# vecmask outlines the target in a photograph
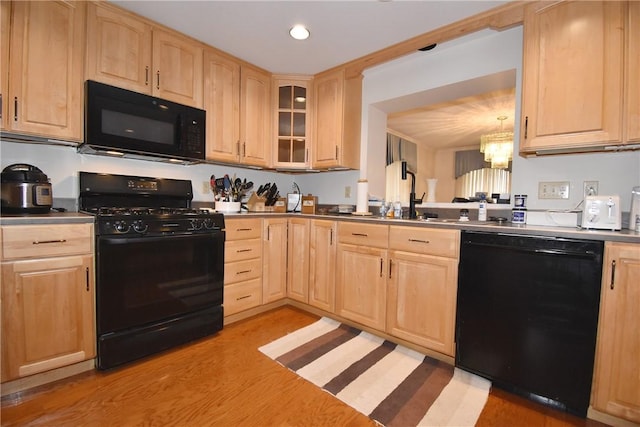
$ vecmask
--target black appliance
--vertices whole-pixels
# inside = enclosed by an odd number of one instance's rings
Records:
[[[79,152],[138,158],[153,158],[179,162],[197,162],[205,159],[205,130],[206,112],[203,110],[104,84],[88,80],[85,89],[85,140],[78,148]]]
[[[217,332],[223,328],[224,243],[225,239],[223,214],[191,208],[192,181],[80,172],[79,206],[82,211],[94,214],[96,223],[96,297],[97,319],[97,368],[108,369]]]
[[[10,165],[4,168],[0,176],[1,186],[1,202],[0,209],[3,214],[45,214],[50,212],[52,205],[52,187],[48,177],[37,167],[32,165],[19,163]]]
[[[456,328],[456,366],[488,378],[497,386],[528,398],[584,417],[589,404],[595,351],[604,243],[599,241],[463,231],[460,256]]]

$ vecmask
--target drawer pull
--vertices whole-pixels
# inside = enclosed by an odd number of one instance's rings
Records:
[[[235,252],[239,253],[246,252],[250,252],[253,250],[251,249],[239,249]]]
[[[245,270],[243,271],[238,271],[236,274],[236,275],[249,273],[252,271],[250,270]]]
[[[236,231],[252,231],[252,228],[237,228]]]
[[[67,240],[65,239],[59,239],[57,240],[48,240],[38,241],[34,241],[31,243],[35,245],[42,244],[63,243],[67,242]]]
[[[353,236],[368,237],[368,234],[364,233],[351,233]]]
[[[428,244],[431,242],[427,240],[415,239],[409,238],[408,240],[409,242],[422,243]]]
[[[247,295],[236,298],[237,301],[248,298],[252,297],[251,296],[251,294]]]

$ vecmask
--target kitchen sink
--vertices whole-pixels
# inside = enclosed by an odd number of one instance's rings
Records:
[[[455,223],[460,222],[458,219],[454,219],[436,218],[417,218],[418,222],[419,221],[430,223]]]

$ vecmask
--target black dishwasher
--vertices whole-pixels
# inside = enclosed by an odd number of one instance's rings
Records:
[[[456,366],[492,380],[494,385],[528,398],[584,417],[589,404],[596,340],[604,243],[600,241],[463,231],[460,258],[456,326]]]

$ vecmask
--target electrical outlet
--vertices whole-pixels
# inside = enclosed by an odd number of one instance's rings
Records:
[[[203,181],[202,184],[202,191],[204,194],[208,194],[210,191],[210,182],[208,181]]]
[[[583,184],[583,193],[585,198],[588,196],[593,196],[598,195],[598,188],[599,182],[597,181],[584,181]]]
[[[344,193],[344,197],[346,198],[350,198],[351,196],[351,186],[345,186]]]
[[[569,199],[569,194],[570,182],[566,181],[560,182],[539,182],[538,191],[538,199]]]

